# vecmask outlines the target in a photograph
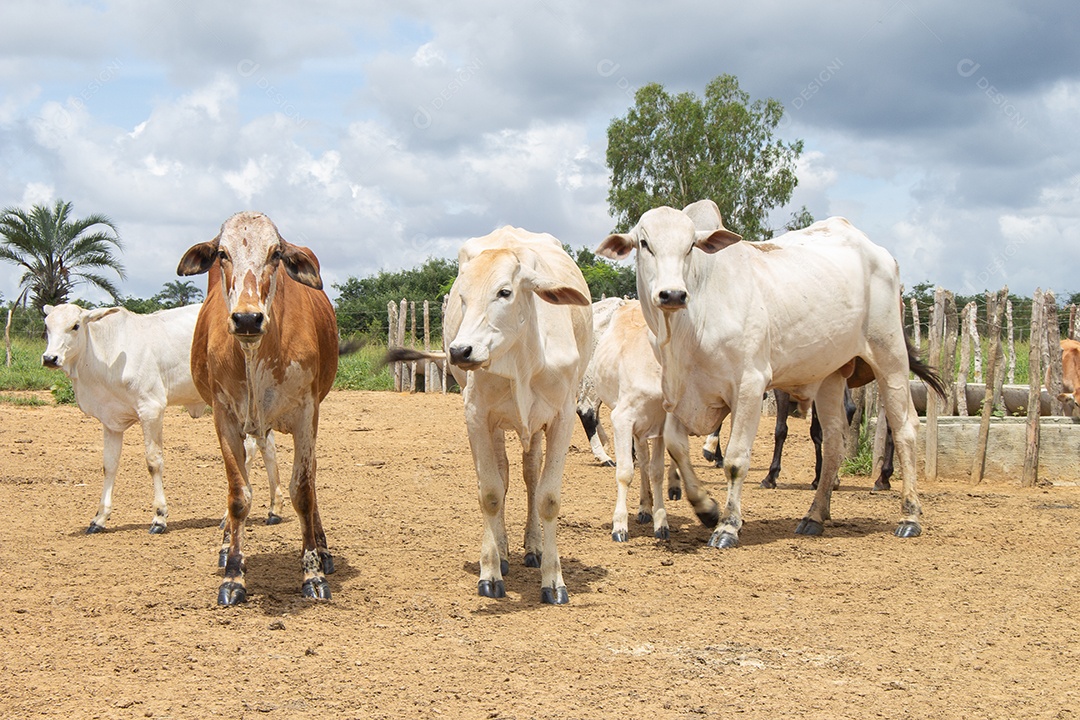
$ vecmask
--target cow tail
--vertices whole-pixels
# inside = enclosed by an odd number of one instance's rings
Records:
[[[921,360],[909,339],[905,337],[907,349],[910,370],[936,392],[942,399],[946,399],[948,395],[947,389],[936,369]]]

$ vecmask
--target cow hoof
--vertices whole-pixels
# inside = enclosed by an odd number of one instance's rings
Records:
[[[239,583],[229,581],[222,583],[219,589],[217,601],[218,605],[227,606],[237,605],[246,602],[247,599],[245,587]]]
[[[282,517],[272,512],[270,512],[267,517],[265,523],[267,525],[276,525],[282,523]]]
[[[329,585],[324,577],[315,577],[307,580],[302,584],[301,593],[303,597],[320,600],[331,600],[331,593]]]
[[[162,534],[166,531],[166,526],[162,524],[154,523],[149,527],[149,534],[153,535],[157,535]]]
[[[320,559],[321,568],[324,575],[329,575],[334,573],[336,568],[335,568],[333,559],[331,553],[327,550],[321,548],[318,552]]]
[[[568,592],[565,586],[555,588],[545,587],[541,588],[541,601],[543,604],[558,605],[567,604],[569,601]]]
[[[766,478],[761,481],[760,487],[767,489],[774,489],[777,487],[774,479]]]
[[[611,536],[613,541],[618,542],[628,542],[628,532],[625,530],[617,530],[613,531]]]
[[[716,463],[717,457],[715,453],[705,449],[702,450],[703,456],[706,461]]]
[[[917,536],[921,535],[921,527],[917,522],[911,521],[902,521],[898,526],[894,532],[895,536],[903,538],[917,537]]]
[[[537,568],[541,567],[541,562],[542,556],[540,554],[529,552],[524,557],[524,564],[526,567]]]
[[[655,530],[654,533],[655,538],[661,540],[668,540],[670,536],[669,528],[665,526]]]
[[[874,490],[891,490],[891,485],[888,479],[879,478],[875,483],[873,487]]]
[[[639,524],[644,524],[651,523],[653,518],[651,514],[643,511],[639,511],[637,515],[636,519]]]
[[[86,531],[86,534],[94,534],[101,533],[106,531],[106,527],[99,525],[92,521]]]
[[[677,487],[673,488],[669,488],[668,493],[668,500],[681,500],[682,496],[681,488]]]
[[[601,463],[601,467],[612,467],[610,468],[616,467],[616,466],[615,462],[609,459],[609,460],[605,461]]]
[[[801,535],[816,536],[824,535],[824,527],[823,523],[807,518],[803,518],[796,527],[795,534]]]
[[[505,576],[509,574],[510,566],[508,560],[502,559],[500,562],[500,567],[501,575]]]
[[[737,535],[731,532],[718,530],[713,533],[707,545],[714,548],[723,549],[734,548],[738,546],[739,542]]]
[[[480,580],[478,583],[478,595],[480,596],[497,599],[506,597],[505,586],[503,580]]]
[[[720,517],[718,507],[714,502],[713,505],[709,510],[699,512],[695,511],[700,522],[706,527],[711,528],[715,528],[719,522]]]

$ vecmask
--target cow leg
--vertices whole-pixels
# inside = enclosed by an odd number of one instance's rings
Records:
[[[902,478],[901,503],[901,520],[894,533],[898,537],[914,537],[921,534],[921,505],[917,491],[917,481],[915,457],[915,441],[918,418],[911,398],[906,373],[898,373],[886,382],[879,382],[879,389],[884,403],[889,427],[892,431],[896,454],[899,459]]]
[[[722,468],[724,460],[722,451],[719,446],[719,435],[723,424],[720,424],[715,431],[707,436],[702,449],[702,453],[705,460],[713,463],[715,467]]]
[[[646,471],[643,475],[642,481],[643,495],[645,487],[651,486],[654,538],[666,540],[670,535],[663,495],[664,459],[664,447],[663,436],[641,442],[645,456],[642,461]]]
[[[280,487],[280,477],[276,454],[276,445],[273,432],[269,431],[264,438],[254,438],[264,461],[264,465],[267,473],[270,495],[270,507],[266,521],[267,525],[279,524],[282,520],[282,515],[284,496]]]
[[[540,432],[535,432],[529,440],[527,449],[523,449],[522,462],[523,474],[527,495],[527,517],[524,536],[524,546],[525,550],[524,563],[527,567],[542,567],[543,544],[541,519],[537,495],[537,489],[541,473],[544,454],[543,437]],[[507,490],[504,486],[504,495]]]
[[[149,529],[150,534],[160,534],[166,531],[168,510],[163,484],[163,416],[164,408],[159,408],[155,415],[141,419],[141,425],[143,434],[145,458],[152,481],[154,517]]]
[[[103,532],[112,509],[112,495],[119,464],[123,439],[123,430],[118,431],[103,427],[103,489],[97,512],[86,531],[87,535]]]
[[[245,564],[242,550],[244,523],[250,511],[251,499],[250,485],[246,476],[246,465],[243,461],[245,451],[243,434],[240,430],[240,424],[235,418],[227,417],[225,410],[215,407],[214,417],[223,459],[228,487],[228,510],[223,538],[222,553],[224,557],[224,579],[218,589],[218,605],[235,605],[246,601]]]
[[[294,459],[292,476],[290,484],[290,497],[300,525],[302,541],[301,565],[302,571],[301,594],[306,598],[331,600],[330,587],[325,577],[324,558],[329,555],[318,509],[316,489],[316,464],[315,450],[318,416],[318,406],[310,410],[311,422],[301,420],[298,424],[302,430],[293,432],[294,448]]]
[[[617,495],[612,522],[612,540],[625,543],[628,539],[628,520],[627,499],[629,487],[634,475],[635,466],[633,454],[633,415],[621,407],[616,407],[611,414],[612,424],[615,440],[616,469],[615,474]],[[643,483],[642,492],[645,492]]]
[[[883,409],[879,414],[878,424],[875,434],[875,466],[877,470],[877,478],[873,486],[875,490],[891,490],[890,480],[894,472],[894,456],[895,448],[893,436]],[[878,449],[880,445],[880,453]]]
[[[781,470],[781,461],[782,453],[788,432],[788,419],[791,409],[792,402],[789,394],[778,389],[773,392],[776,404],[776,422],[774,428],[774,451],[771,463],[766,478],[762,480],[761,487],[771,489],[776,488],[776,482]]]
[[[508,485],[508,462],[505,452],[505,436],[503,431],[487,428],[486,418],[475,421],[469,417],[469,407],[466,412],[469,439],[477,474],[478,496],[483,524],[480,553],[480,578],[478,584],[478,594],[490,598],[505,598],[504,576],[508,571],[508,554],[504,515],[505,497]]]
[[[702,524],[710,528],[715,527],[719,519],[719,510],[718,505],[701,484],[689,460],[689,446],[688,433],[684,424],[672,415],[668,414],[665,421],[664,432],[664,442],[667,452],[677,469],[686,491],[686,496]]]
[[[549,422],[545,431],[546,443],[544,464],[536,490],[536,500],[543,529],[543,552],[541,564],[541,602],[547,604],[564,604],[569,601],[568,593],[561,571],[561,562],[558,554],[556,536],[558,516],[561,504],[561,488],[566,456],[572,434],[572,403],[567,403],[559,414]]]
[[[680,500],[682,496],[682,490],[679,472],[676,466],[673,464],[669,466],[667,475],[668,481],[668,500]],[[663,451],[660,456],[664,456]]]
[[[732,428],[725,460],[724,471],[728,481],[727,502],[718,524],[708,544],[717,548],[732,548],[738,546],[738,534],[742,525],[741,510],[741,493],[743,484],[749,469],[751,449],[761,414],[761,400],[764,389],[764,382],[744,382],[737,403],[738,412],[733,414]]]
[[[577,413],[589,441],[591,450],[598,462],[604,467],[613,467],[615,464],[607,454],[604,446],[607,442],[606,434],[599,420],[598,405],[592,406],[580,401],[577,408]]]
[[[636,438],[635,443],[642,448],[643,455],[639,456],[637,464],[640,477],[639,505],[637,519],[638,524],[651,523],[653,519],[654,494],[649,474],[653,455],[648,447],[644,447],[649,441],[643,438]]]
[[[823,457],[822,452],[823,432],[817,408],[816,400],[811,411],[812,416],[810,428],[810,436],[814,445],[815,453],[815,476],[811,486],[814,490],[817,488],[821,477]]]
[[[843,388],[846,379],[839,373],[835,373],[824,380],[818,389],[814,413],[820,420],[822,433],[822,463],[820,479],[813,502],[807,514],[796,527],[795,534],[810,535],[821,535],[824,531],[824,521],[831,518],[831,495],[837,479],[840,462],[842,456],[844,427]]]

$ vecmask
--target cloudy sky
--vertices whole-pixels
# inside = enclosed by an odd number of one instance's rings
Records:
[[[703,2],[630,2],[550,0],[376,3],[344,0],[281,1],[6,0],[0,14],[0,207],[70,200],[77,215],[103,212],[115,221],[125,244],[123,294],[148,298],[175,278],[175,266],[186,247],[211,238],[228,215],[247,208],[267,212],[288,240],[312,246],[321,259],[327,285],[378,271],[416,266],[430,256],[452,257],[463,240],[507,223],[553,234],[573,247],[595,247],[614,225],[607,209],[606,127],[612,118],[626,114],[636,89],[649,82],[701,95],[709,79],[733,73],[753,98],[775,97],[787,107],[781,137],[805,142],[796,194],[773,218],[777,227],[804,203],[816,218],[843,214],[899,259],[905,284],[928,280],[963,294],[1002,287],[1027,295],[1036,287],[1080,292],[1080,4],[1075,1],[947,3],[926,0]],[[17,295],[18,269],[0,264],[0,292],[6,302]]]

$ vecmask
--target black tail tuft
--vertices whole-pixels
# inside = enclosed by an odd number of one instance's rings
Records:
[[[437,356],[433,357],[434,354],[422,352],[414,349],[396,347],[394,348],[389,348],[382,359],[381,365],[386,365],[394,362],[405,361],[436,360],[441,358],[441,353]]]
[[[907,346],[908,357],[910,370],[930,387],[943,399],[947,399],[948,391],[936,369],[925,363],[919,358],[915,349],[909,340],[905,338]]]

